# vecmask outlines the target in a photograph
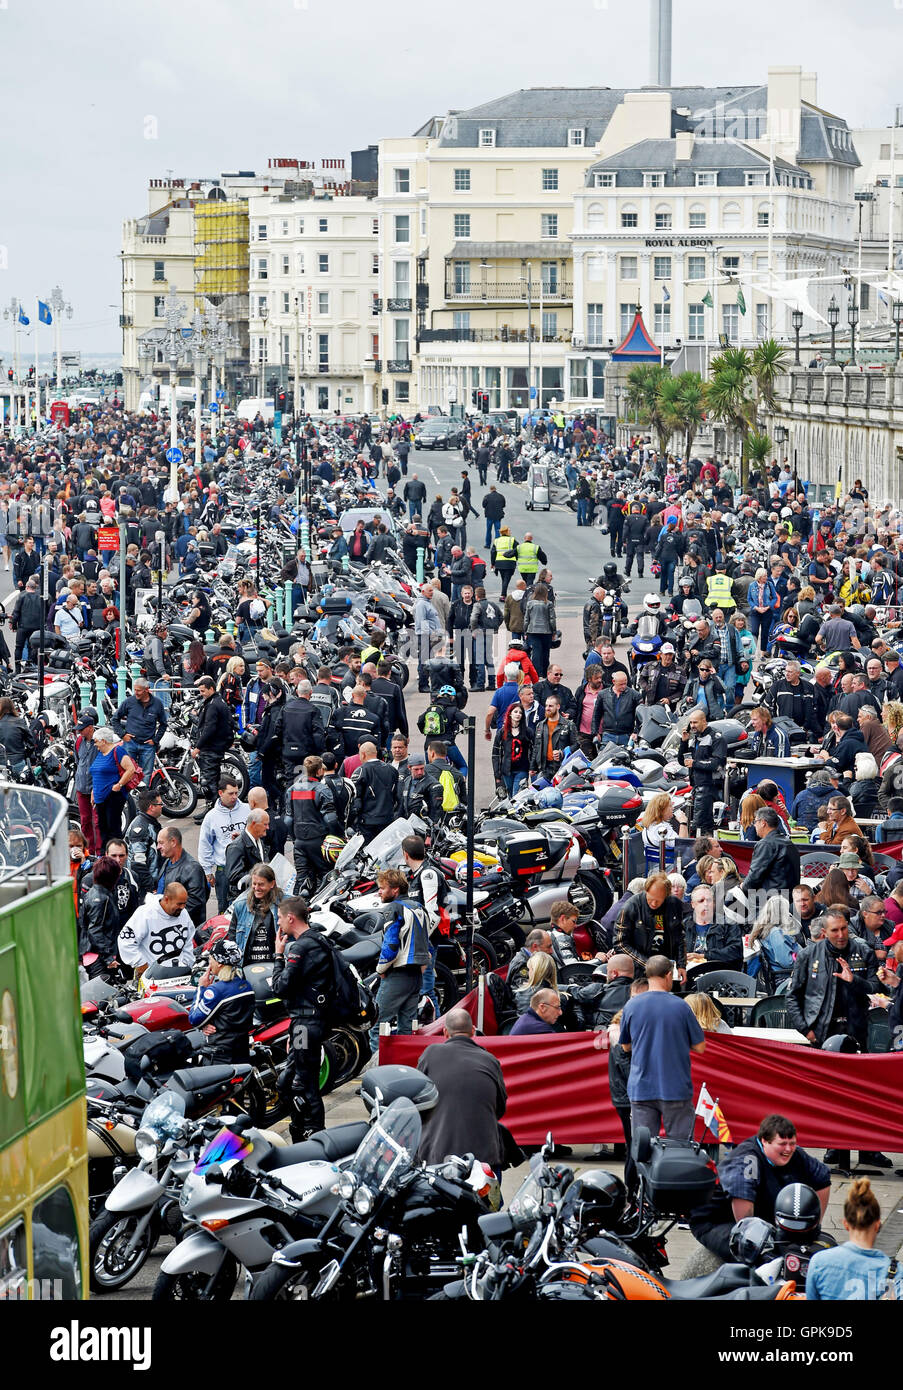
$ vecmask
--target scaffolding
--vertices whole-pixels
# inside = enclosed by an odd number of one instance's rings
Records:
[[[195,307],[203,312],[207,307],[206,300],[215,305],[240,342],[242,358],[247,359],[249,351],[249,279],[250,261],[249,206],[246,198],[233,200],[196,202],[194,206],[195,238]]]

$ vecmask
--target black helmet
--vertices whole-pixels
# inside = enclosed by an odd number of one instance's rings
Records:
[[[625,1209],[627,1192],[624,1182],[616,1175],[606,1170],[596,1169],[583,1172],[575,1181],[580,1190],[581,1214],[581,1223],[584,1229],[591,1227],[601,1230],[611,1230],[619,1221]]]
[[[811,1187],[802,1183],[787,1184],[776,1197],[774,1221],[778,1230],[784,1237],[800,1241],[813,1237],[819,1230],[821,1223],[821,1205],[818,1197]]]
[[[241,734],[239,742],[242,748],[248,752],[254,752],[256,748],[259,732],[259,727],[251,725],[246,727]]]
[[[603,564],[603,575],[607,578],[614,578],[617,574],[617,566],[615,562],[610,561]]]
[[[753,1216],[744,1218],[737,1222],[730,1233],[729,1247],[732,1258],[737,1262],[752,1267],[760,1263],[764,1257],[773,1248],[775,1232],[774,1227],[762,1218]]]
[[[822,1044],[822,1051],[845,1053],[855,1053],[860,1051],[859,1045],[853,1037],[846,1033],[839,1033],[831,1036]]]

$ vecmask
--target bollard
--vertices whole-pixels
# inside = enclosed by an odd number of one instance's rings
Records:
[[[99,675],[95,675],[95,705],[102,722],[104,717],[103,712],[103,700],[106,694],[106,688],[103,676]]]
[[[141,677],[142,672],[140,663],[136,661],[133,661],[130,666],[132,684],[137,679]]]
[[[285,625],[288,629],[293,626],[294,618],[293,587],[291,581],[286,580],[284,586],[284,600]]]
[[[117,698],[120,705],[126,698],[127,694],[128,672],[126,668],[120,665],[117,669],[116,673],[117,685]]]
[[[284,601],[282,588],[276,590],[275,601],[275,608],[278,623],[282,626],[284,625]]]
[[[237,635],[237,626],[233,619],[228,619],[226,625],[226,629],[228,633],[234,637]]]
[[[424,577],[425,551],[423,547],[419,547],[417,551],[416,560],[416,578],[419,585],[423,585]]]
[[[214,633],[212,629],[208,628],[205,633],[205,638],[204,636],[205,643],[211,644],[215,642],[216,638]]]
[[[342,567],[344,572],[350,572],[350,557],[346,554],[342,556]]]
[[[90,681],[79,681],[79,688],[80,708],[85,709],[91,705],[92,689]]]
[[[622,829],[621,834],[622,868],[622,893],[626,895],[629,880],[630,878],[628,860],[628,848],[630,839],[632,832],[631,828],[625,825]]]

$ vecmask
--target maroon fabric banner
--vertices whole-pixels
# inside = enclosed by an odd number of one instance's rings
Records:
[[[703,1082],[719,1105],[735,1143],[755,1133],[764,1115],[780,1112],[796,1124],[802,1145],[903,1152],[903,1111],[897,1102],[903,1080],[903,1053],[874,1055],[836,1054],[778,1042],[706,1033],[706,1054],[693,1057],[694,1095]],[[501,1062],[509,1097],[505,1122],[520,1143],[540,1144],[549,1130],[560,1143],[622,1142],[623,1134],[608,1091],[607,1052],[596,1048],[600,1035],[589,1033],[478,1038]],[[380,1039],[380,1062],[415,1065],[425,1046],[443,1041],[440,1029],[430,1033]]]
[[[749,871],[752,857],[755,846],[753,842],[724,840],[720,842],[726,855],[733,860],[744,877]],[[876,852],[898,860],[903,858],[903,842],[896,841],[891,843],[873,844],[872,848]],[[817,844],[806,845],[799,844],[795,846],[803,855],[818,851],[822,847]]]

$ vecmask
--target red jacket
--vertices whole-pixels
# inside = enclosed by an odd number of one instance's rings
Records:
[[[538,683],[539,677],[528,655],[519,649],[506,653],[497,671],[497,689],[505,683],[504,669],[507,664],[514,663],[519,665],[526,680],[533,684]]]

